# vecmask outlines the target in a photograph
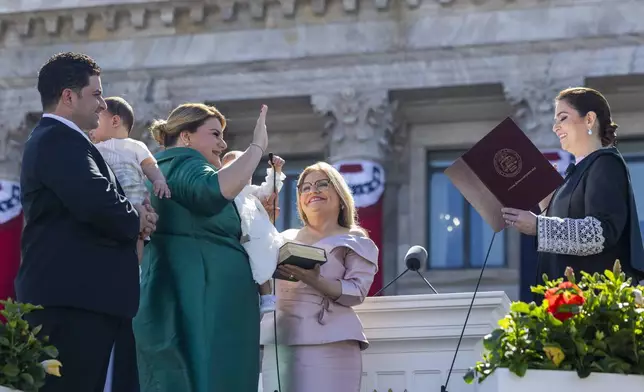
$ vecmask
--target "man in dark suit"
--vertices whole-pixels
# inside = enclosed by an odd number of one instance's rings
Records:
[[[139,296],[139,274],[136,247],[137,237],[154,232],[157,216],[149,206],[133,205],[126,199],[113,173],[84,132],[98,127],[98,113],[105,109],[98,65],[89,56],[73,53],[63,53],[53,56],[41,69],[37,79],[44,113],[25,145],[21,176],[21,194],[26,222],[22,239],[23,260],[16,281],[18,301],[42,305],[44,309],[28,315],[27,319],[33,326],[43,324],[42,334],[50,336],[50,342],[58,348],[63,366],[61,378],[49,377],[42,392],[102,392],[113,345],[133,353],[127,363],[120,362],[121,384],[114,392],[138,391],[138,379],[131,322],[138,310]]]

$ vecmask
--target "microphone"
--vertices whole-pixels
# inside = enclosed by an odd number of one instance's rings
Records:
[[[407,268],[412,271],[418,271],[422,263],[426,262],[428,255],[427,251],[422,247],[417,245],[411,247],[408,251],[405,257],[405,263]]]
[[[428,253],[426,249],[421,246],[416,245],[410,248],[405,256],[404,260],[407,268],[390,282],[385,286],[376,292],[373,296],[377,296],[384,290],[394,283],[409,271],[413,271],[417,273],[429,288],[436,294],[439,294],[436,290],[429,282],[419,271],[420,267],[426,263],[428,257]]]

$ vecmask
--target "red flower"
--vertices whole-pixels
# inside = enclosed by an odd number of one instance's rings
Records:
[[[577,312],[574,311],[576,307],[581,306],[586,302],[582,291],[576,284],[568,281],[560,283],[557,287],[548,289],[545,294],[545,298],[548,304],[548,308],[547,311],[560,321],[564,321],[574,316]]]

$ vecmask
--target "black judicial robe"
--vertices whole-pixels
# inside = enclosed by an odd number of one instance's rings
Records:
[[[542,274],[547,274],[549,279],[563,278],[566,267],[571,266],[579,279],[579,271],[603,273],[606,269],[611,270],[616,259],[620,260],[623,271],[629,276],[634,278],[634,283],[644,278],[644,249],[637,211],[629,174],[625,161],[615,147],[601,149],[590,154],[577,165],[570,168],[563,184],[556,190],[544,215],[538,217],[537,231],[538,265],[537,284],[543,284]]]

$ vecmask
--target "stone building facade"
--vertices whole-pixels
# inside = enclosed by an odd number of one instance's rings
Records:
[[[426,246],[430,255],[428,277],[440,291],[472,291],[492,233],[442,176],[444,167],[507,116],[512,116],[536,144],[546,149],[559,146],[552,133],[553,98],[560,89],[581,84],[601,89],[611,102],[623,152],[627,153],[641,203],[644,207],[644,164],[639,160],[644,134],[644,2],[625,0],[397,0],[273,0],[8,0],[0,2],[0,179],[18,179],[22,146],[41,109],[35,85],[37,70],[53,53],[70,50],[84,52],[95,58],[102,67],[105,95],[121,95],[134,105],[139,126],[136,134],[154,149],[158,148],[144,128],[153,119],[166,116],[171,108],[183,102],[214,102],[230,120],[226,138],[233,149],[247,147],[261,103],[269,104],[270,150],[286,158],[292,178],[301,168],[317,160],[368,159],[382,163],[388,173],[384,201],[383,280],[388,281],[404,269],[403,255],[412,244]],[[482,290],[503,290],[516,299],[523,250],[527,245],[516,232],[509,231],[496,236]],[[423,281],[410,274],[390,289],[389,293],[424,293]],[[293,196],[291,187],[282,199],[285,212],[279,224],[284,227],[298,224],[289,203]]]

